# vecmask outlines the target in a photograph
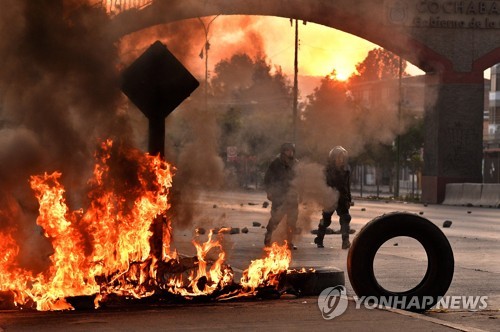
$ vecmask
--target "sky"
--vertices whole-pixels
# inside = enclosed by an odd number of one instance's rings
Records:
[[[299,20],[299,70],[301,75],[314,76],[326,76],[335,68],[340,79],[346,79],[355,69],[355,65],[366,57],[367,52],[378,46],[367,41],[334,29],[312,23],[303,23]],[[273,17],[258,17],[251,28],[262,33],[264,50],[271,64],[281,66],[285,73],[292,74],[294,61],[294,27],[292,27],[289,19]],[[212,35],[210,39],[214,49],[228,40],[240,40],[245,35],[241,30],[227,31],[220,31],[216,26],[234,18],[227,16],[218,18],[211,24]]]
[[[334,68],[337,73],[337,78],[345,80],[355,71],[356,64],[363,61],[369,51],[379,46],[356,36],[325,26],[309,22],[299,21],[299,47],[298,60],[299,76],[316,76],[323,77],[331,73]],[[209,38],[213,60],[224,58],[224,45],[231,44],[246,43],[249,31],[258,32],[262,38],[262,46],[269,62],[273,65],[281,67],[283,71],[289,75],[293,75],[294,63],[294,47],[295,29],[288,18],[253,16],[248,25],[238,26],[238,21],[243,17],[239,16],[219,16],[213,20],[209,27]],[[412,66],[408,69],[412,75],[423,74],[418,68]],[[207,24],[215,17],[207,17],[202,19]]]

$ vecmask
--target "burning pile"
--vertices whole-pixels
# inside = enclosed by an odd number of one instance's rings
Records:
[[[17,261],[19,247],[12,235],[16,229],[0,232],[0,252],[4,253],[0,259],[0,294],[9,294],[16,306],[34,307],[38,310],[55,310],[74,309],[67,299],[80,296],[93,296],[96,309],[111,296],[131,298],[144,298],[157,294],[174,294],[188,298],[207,295],[222,299],[255,295],[260,288],[278,288],[281,276],[286,273],[292,255],[286,245],[280,246],[275,243],[267,250],[267,257],[253,261],[243,275],[240,285],[234,284],[232,268],[225,262],[225,254],[219,238],[215,238],[211,231],[205,243],[192,242],[197,252],[196,257],[183,258],[170,248],[171,234],[171,224],[167,212],[169,208],[168,194],[172,184],[173,168],[159,157],[151,156],[108,140],[101,144],[97,152],[93,176],[89,182],[88,208],[70,211],[65,199],[65,191],[60,181],[62,174],[58,172],[30,177],[30,184],[39,203],[39,215],[36,221],[52,244],[53,252],[50,258],[51,264],[48,270],[35,275],[32,271],[20,267]],[[151,226],[155,218],[163,218],[163,247],[161,260],[151,255],[150,239],[152,235]],[[207,253],[213,250],[219,251],[216,261],[207,260]],[[223,236],[220,230],[217,237]]]

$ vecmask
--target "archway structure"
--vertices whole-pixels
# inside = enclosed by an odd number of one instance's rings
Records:
[[[444,198],[446,184],[454,182],[482,182],[482,134],[484,102],[484,70],[500,62],[500,0],[357,0],[250,0],[154,0],[150,5],[142,9],[124,11],[112,19],[110,31],[118,38],[145,28],[179,20],[220,14],[227,15],[252,15],[294,18],[324,25],[361,37],[405,58],[426,72],[426,77],[424,170],[422,184],[422,201],[439,204]]]

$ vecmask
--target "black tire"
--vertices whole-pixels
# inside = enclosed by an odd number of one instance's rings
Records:
[[[329,287],[341,286],[345,286],[345,280],[344,271],[331,267],[318,267],[311,271],[301,272],[289,271],[286,276],[286,286],[298,295],[303,296],[318,296],[325,289]]]
[[[358,297],[376,297],[377,299],[393,297],[411,299],[418,298],[418,304],[398,301],[394,307],[410,311],[421,312],[433,307],[447,291],[452,281],[454,272],[454,258],[452,249],[447,238],[439,228],[428,220],[415,214],[404,212],[394,212],[374,218],[362,228],[354,239],[347,258],[347,267],[350,283]],[[393,292],[382,287],[376,280],[373,265],[375,256],[380,247],[388,240],[399,236],[405,236],[417,240],[425,248],[428,263],[427,270],[421,282],[412,289],[402,292]]]

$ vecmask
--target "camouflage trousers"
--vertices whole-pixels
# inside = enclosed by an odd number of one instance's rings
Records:
[[[293,244],[293,236],[295,232],[298,215],[298,199],[295,197],[289,197],[282,202],[273,202],[271,209],[271,216],[268,223],[265,238],[265,245],[268,246],[271,244],[272,233],[274,232],[282,220],[286,217],[287,227],[287,240],[289,244]]]

